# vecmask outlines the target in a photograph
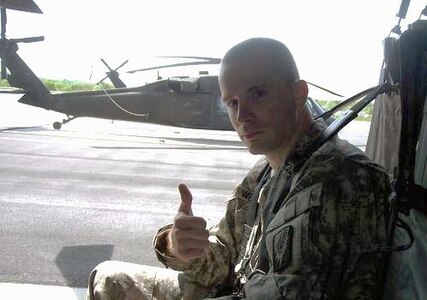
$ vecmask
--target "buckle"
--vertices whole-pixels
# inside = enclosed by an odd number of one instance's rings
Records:
[[[244,297],[244,291],[243,287],[246,282],[247,281],[245,276],[240,274],[236,276],[236,278],[233,285],[233,292],[232,294],[233,296]]]

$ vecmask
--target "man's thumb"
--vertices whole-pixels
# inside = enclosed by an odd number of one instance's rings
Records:
[[[178,211],[187,215],[193,216],[192,207],[191,209],[192,201],[192,195],[189,189],[185,184],[182,183],[178,185],[179,193],[180,191],[181,202],[180,206],[178,210]]]

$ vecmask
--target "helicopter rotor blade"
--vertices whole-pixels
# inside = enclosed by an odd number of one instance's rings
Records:
[[[116,68],[113,70],[116,71],[125,65],[130,61],[128,60],[125,61]]]
[[[98,85],[105,81],[108,77],[109,78],[112,73],[116,73],[118,77],[118,72],[116,71],[125,65],[125,64],[129,62],[129,60],[127,60],[125,61],[116,68],[113,70],[103,58],[102,58],[100,59],[109,70],[110,71],[106,72],[107,75],[98,82],[97,83]]]
[[[108,68],[109,72],[113,71],[106,61],[102,58],[100,59],[104,65]],[[101,84],[104,81],[108,78],[108,73],[107,71],[107,75],[99,81],[98,80],[97,85]]]
[[[112,69],[102,57],[101,59],[100,59],[107,68],[111,71],[112,71]]]
[[[100,59],[103,63],[109,70],[110,71],[116,71],[122,67],[130,61],[128,60],[125,61],[113,70],[103,58],[102,58]]]
[[[97,82],[97,86],[98,85],[105,81],[108,77],[108,75],[106,76],[99,81]]]
[[[153,67],[139,69],[135,70],[127,71],[127,73],[134,74],[132,73],[143,71],[153,70],[167,68],[183,66],[196,65],[216,64],[218,64],[218,62],[216,61],[199,61],[197,62],[192,62],[178,63],[165,65]]]
[[[334,92],[328,89],[322,87],[313,83],[307,81],[305,81],[309,84],[313,86],[329,93],[336,96],[343,97],[344,97],[344,96]]]
[[[196,59],[200,60],[209,61],[213,63],[211,64],[217,63],[218,65],[221,61],[221,58],[210,57],[194,56],[157,56],[155,57],[164,58],[177,58],[192,59]]]
[[[202,61],[187,62],[179,63],[164,65],[153,67],[139,69],[128,71],[128,73],[132,74],[136,72],[153,70],[167,68],[184,66],[195,65],[218,64],[222,61],[221,60],[220,58],[207,57],[195,56],[158,56],[156,57],[167,58],[176,58],[193,59],[197,59]],[[336,96],[341,97],[345,97],[342,95],[325,88],[313,83],[306,81],[309,84],[313,86],[329,93]]]
[[[187,62],[164,65],[153,67],[145,68],[134,70],[128,71],[128,73],[132,74],[136,72],[152,70],[166,68],[194,65],[220,64],[221,60],[220,58],[209,57],[195,56],[194,56],[157,56],[155,57],[166,58],[173,58],[196,59],[200,61]]]

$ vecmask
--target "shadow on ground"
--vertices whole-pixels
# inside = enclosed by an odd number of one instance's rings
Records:
[[[93,270],[96,265],[106,260],[110,260],[113,253],[114,245],[95,245],[73,246],[63,247],[57,256],[55,262],[62,274],[68,287],[87,287],[87,281],[91,271]]]

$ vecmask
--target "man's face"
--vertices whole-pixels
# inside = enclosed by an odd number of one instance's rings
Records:
[[[294,84],[283,82],[272,71],[272,66],[268,63],[268,59],[257,56],[252,59],[247,59],[221,64],[220,85],[223,100],[227,106],[230,119],[235,130],[246,145],[250,153],[255,154],[273,155],[283,152],[287,147],[297,132],[298,125],[297,108],[293,88]]]

